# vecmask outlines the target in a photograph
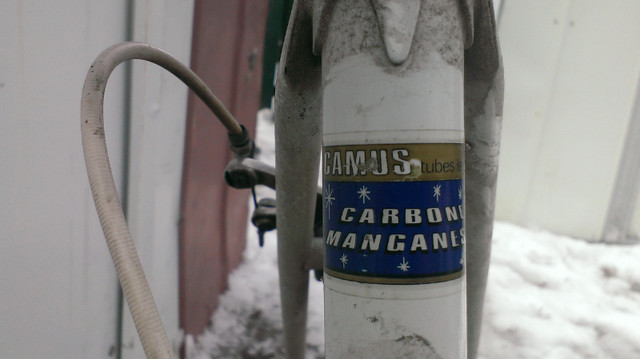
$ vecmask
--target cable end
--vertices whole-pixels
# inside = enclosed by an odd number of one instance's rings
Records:
[[[244,125],[240,125],[242,129],[242,133],[236,134],[228,133],[228,137],[231,143],[231,148],[233,152],[236,156],[243,157],[253,157],[255,153],[255,144],[250,135],[247,129]]]

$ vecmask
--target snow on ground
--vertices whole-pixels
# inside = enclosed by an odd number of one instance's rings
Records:
[[[615,246],[593,243],[545,232],[528,230],[510,224],[497,222],[495,227],[489,280],[486,297],[480,353],[481,359],[520,358],[571,359],[575,358],[620,359],[640,359],[640,246]],[[248,226],[249,236],[243,264],[231,275],[229,291],[222,297],[209,329],[197,339],[187,338],[187,346],[190,359],[228,358],[283,358],[275,233],[268,233],[263,248],[259,247],[254,227]],[[307,358],[323,358],[323,305],[322,284],[311,278],[308,327],[307,332]],[[260,159],[273,165],[273,124],[266,119],[268,112],[260,112],[258,145],[262,148]],[[273,192],[267,189],[258,189],[258,197],[273,196]]]
[[[589,243],[585,241],[547,233],[528,230],[504,223],[499,223],[495,226],[489,281],[486,299],[480,352],[484,358],[563,358],[640,358],[640,246],[617,246]]]

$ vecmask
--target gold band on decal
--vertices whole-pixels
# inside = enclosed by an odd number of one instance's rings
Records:
[[[459,143],[445,143],[423,144],[410,143],[412,144],[375,144],[361,145],[329,146],[323,147],[322,166],[325,181],[364,182],[424,181],[438,180],[461,179],[464,168],[464,145]]]
[[[348,274],[335,271],[325,267],[324,272],[334,277],[341,279],[360,282],[364,283],[381,284],[428,284],[448,281],[460,278],[463,276],[463,270],[457,271],[453,273],[449,273],[442,275],[438,275],[422,277],[405,277],[391,278],[387,277],[365,276],[353,274]]]

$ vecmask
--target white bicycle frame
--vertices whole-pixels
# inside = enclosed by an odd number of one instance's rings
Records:
[[[319,244],[312,239],[320,153],[324,160],[324,259],[326,358],[404,357],[457,358],[476,357],[489,260],[498,158],[502,102],[502,72],[491,1],[458,0],[370,1],[302,0],[294,4],[277,77],[275,103],[278,255],[286,350],[289,358],[304,358],[309,269],[317,268]],[[408,190],[424,200],[396,198]],[[364,209],[344,198],[358,195]],[[439,223],[437,230],[428,226]]]
[[[238,187],[251,187],[254,181],[277,187],[278,256],[285,343],[288,358],[304,358],[309,269],[324,270],[326,346],[326,358],[476,358],[492,231],[502,105],[503,80],[491,0],[300,0],[294,4],[277,77],[275,104],[276,140],[276,173],[274,182],[271,170],[248,158],[252,147],[245,130],[193,72],[166,53],[147,44],[122,43],[105,50],[90,67],[83,89],[81,125],[85,160],[96,207],[121,285],[147,356],[161,358],[174,357],[120,207],[108,158],[104,130],[103,107],[105,87],[112,70],[121,63],[135,58],[154,62],[175,74],[195,91],[226,127],[236,156],[227,172]],[[318,172],[322,152],[324,238],[314,238]]]

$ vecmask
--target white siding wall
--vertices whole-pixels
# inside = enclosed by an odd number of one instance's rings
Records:
[[[81,147],[79,110],[80,96],[85,74],[94,57],[106,46],[125,38],[126,1],[34,1],[2,0],[0,6],[0,135],[0,358],[107,358],[111,349],[115,345],[117,289],[116,279],[98,222],[89,189]],[[119,71],[114,74],[106,99],[109,121],[106,128],[118,185],[122,184],[123,112],[123,72]]]
[[[183,335],[179,332],[178,302],[178,226],[187,98],[187,87],[170,73],[154,64],[138,61],[133,65],[131,124],[131,146],[129,180],[128,216],[130,227],[154,296],[170,339],[178,349]],[[190,59],[193,7],[194,0],[160,0],[150,1],[135,0],[133,40],[150,43],[168,52],[187,65]],[[123,358],[143,358],[144,354],[128,308],[124,312],[123,343]]]
[[[631,226],[629,235],[633,238],[640,238],[640,199],[636,201],[636,205],[634,215],[632,218]]]
[[[624,148],[626,135],[635,99],[640,73],[640,2],[632,0],[598,1],[576,0],[541,0],[537,1],[503,0],[499,30],[505,67],[506,90],[496,218],[534,227],[539,227],[559,233],[597,240],[601,238],[613,194],[619,165],[623,152],[640,148]],[[638,177],[639,173],[629,173],[625,175]]]
[[[42,1],[2,0],[0,8],[0,358],[114,358],[119,311],[117,283],[90,193],[82,154],[79,113],[81,88],[89,65],[104,48],[127,38],[128,0],[110,1],[88,0]],[[142,259],[171,338],[178,341],[177,233],[186,97],[186,90],[177,80],[150,65],[136,65],[133,70],[131,143],[128,161],[130,166],[128,203],[134,237],[139,244]],[[188,63],[191,40],[193,0],[169,1],[134,1],[133,38],[159,45]],[[128,115],[125,111],[125,71],[119,67],[112,76],[107,89],[105,105],[106,133],[117,184],[121,190],[126,177],[124,153]],[[124,357],[142,357],[137,339],[129,320],[125,318],[123,332],[125,342]]]

